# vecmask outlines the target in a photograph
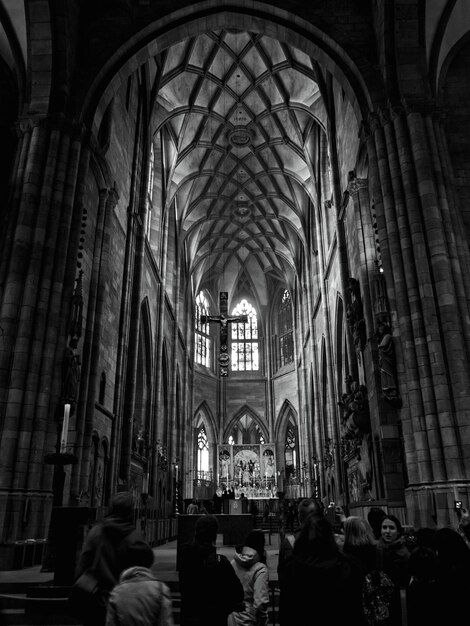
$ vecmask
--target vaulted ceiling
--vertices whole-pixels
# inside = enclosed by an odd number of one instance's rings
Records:
[[[268,298],[268,275],[288,285],[292,285],[300,255],[299,249],[306,241],[306,216],[312,200],[315,183],[312,162],[319,117],[324,117],[314,62],[299,50],[260,34],[240,31],[218,31],[185,40],[165,51],[158,60],[158,93],[153,117],[154,131],[161,130],[171,148],[169,161],[171,194],[166,202],[176,201],[179,224],[189,255],[190,268],[196,290],[212,282],[221,290],[232,291],[240,281],[253,287],[263,304]]]

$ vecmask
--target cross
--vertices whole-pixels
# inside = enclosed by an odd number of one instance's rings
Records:
[[[200,320],[201,324],[205,324],[209,322],[215,322],[220,324],[220,350],[218,359],[220,366],[220,376],[228,376],[228,366],[229,362],[228,347],[228,324],[232,322],[243,323],[248,323],[248,315],[232,316],[228,315],[228,292],[220,292],[219,297],[219,301],[220,315],[201,315]]]

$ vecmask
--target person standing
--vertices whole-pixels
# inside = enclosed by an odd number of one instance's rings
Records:
[[[187,509],[186,514],[191,515],[198,515],[199,513],[199,508],[195,500],[193,499],[191,503],[188,505]]]
[[[76,580],[86,572],[91,572],[98,582],[99,590],[95,600],[80,603],[71,596],[71,609],[74,613],[78,613],[83,622],[84,626],[101,626],[105,624],[107,603],[111,591],[118,582],[120,575],[124,569],[128,568],[136,551],[152,553],[150,546],[135,527],[133,515],[134,509],[134,499],[132,494],[128,492],[122,492],[115,495],[111,503],[109,514],[105,517],[104,521],[92,527],[87,536],[80,556],[76,571]]]
[[[268,619],[269,594],[268,575],[264,545],[265,541],[263,530],[254,530],[248,534],[242,546],[237,546],[235,555],[231,563],[237,576],[242,584],[244,593],[244,610],[231,613],[229,617],[228,626],[266,626]]]
[[[299,526],[294,529],[292,527],[293,532],[286,533],[280,544],[277,571],[280,590],[279,603],[279,619],[281,626],[291,624],[289,611],[285,609],[285,584],[289,569],[289,563],[292,557],[295,542],[299,535],[303,524],[309,515],[323,517],[321,506],[316,499],[302,499],[297,506],[297,511]],[[293,508],[292,519],[295,518]]]
[[[229,560],[223,555],[217,554],[215,545],[218,528],[217,518],[211,515],[205,515],[196,520],[195,541],[180,546],[179,579],[181,598],[181,626],[227,626],[227,618],[231,612],[240,608],[243,602],[243,588]]]
[[[324,516],[309,515],[305,520],[295,541],[292,556],[286,564],[284,580],[281,590],[283,618],[282,624],[294,625],[306,623],[306,616],[310,616],[309,623],[326,623],[330,626],[345,626],[345,624],[356,624],[355,617],[351,610],[358,603],[353,600],[354,589],[352,583],[354,573],[351,563],[340,551],[336,542],[332,526]]]

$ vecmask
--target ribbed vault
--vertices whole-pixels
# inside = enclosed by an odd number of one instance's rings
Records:
[[[211,280],[226,290],[231,290],[241,276],[249,276],[261,299],[266,300],[266,281],[268,275],[291,285],[298,266],[300,246],[306,242],[306,215],[315,197],[315,174],[312,166],[325,113],[316,78],[315,62],[299,50],[262,34],[235,30],[222,30],[208,32],[185,40],[168,48],[155,59],[154,93],[156,97],[152,118],[153,132],[164,147],[163,152],[168,164],[168,205],[175,203],[182,238],[188,252],[193,284],[199,287]]]

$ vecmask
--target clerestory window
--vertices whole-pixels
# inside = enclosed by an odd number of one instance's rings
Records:
[[[210,361],[209,356],[210,352],[209,323],[203,324],[200,322],[201,315],[209,315],[209,304],[203,292],[200,292],[196,298],[195,317],[195,361],[200,364],[206,367],[210,367]]]
[[[233,371],[255,371],[259,370],[258,328],[256,310],[246,299],[242,299],[234,308],[232,312],[232,316],[247,315],[248,319],[247,323],[233,323],[231,331],[231,366]]]
[[[293,321],[292,308],[292,302],[290,294],[288,290],[285,290],[283,294],[279,308],[278,314],[279,344],[280,366],[281,367],[294,361]]]
[[[204,425],[202,425],[198,432],[198,444],[197,462],[198,478],[205,480],[209,479],[209,444],[206,432]]]

